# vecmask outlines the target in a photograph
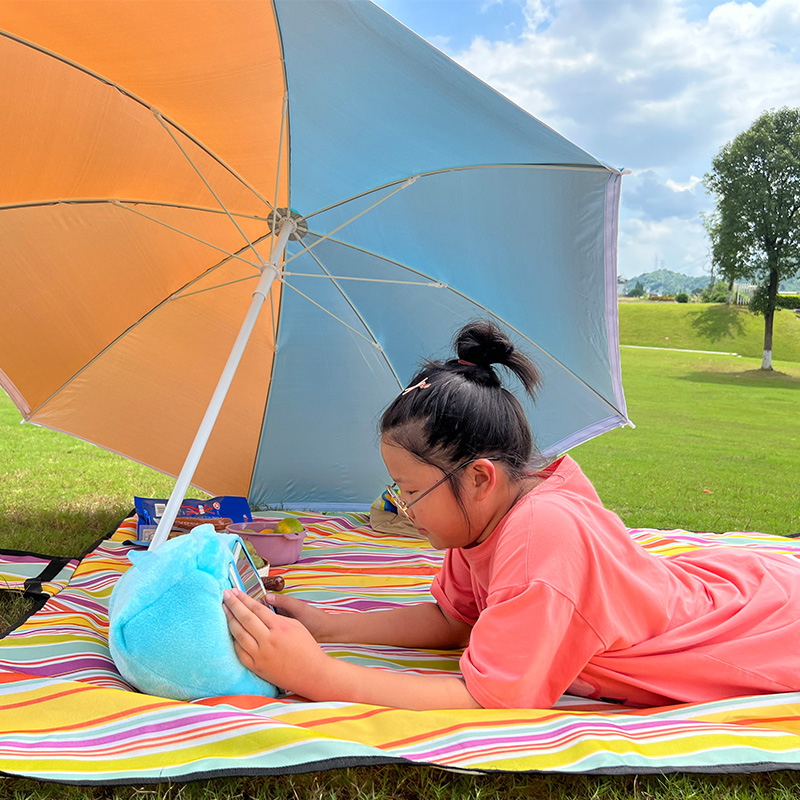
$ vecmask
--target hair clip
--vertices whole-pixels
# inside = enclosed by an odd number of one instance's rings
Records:
[[[431,384],[427,380],[425,377],[420,382],[403,390],[400,394],[403,396],[416,389],[423,389],[430,388]]]

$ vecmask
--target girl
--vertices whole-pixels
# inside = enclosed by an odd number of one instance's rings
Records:
[[[506,366],[532,395],[539,379],[535,368],[491,321],[468,324],[456,337],[456,360],[428,363],[386,410],[381,421],[381,454],[399,492],[396,503],[434,547],[448,550],[431,590],[436,602],[371,613],[327,613],[290,596],[269,596],[278,614],[238,593],[228,593],[224,604],[241,662],[265,679],[313,700],[336,700],[413,708],[506,707],[547,708],[565,693],[641,706],[712,700],[731,696],[800,690],[800,562],[787,556],[719,545],[671,558],[655,557],[634,542],[620,519],[605,508],[579,467],[568,455],[535,472],[529,468],[535,453],[529,427],[517,398],[503,388],[493,365]],[[465,648],[460,663],[463,678],[404,674],[358,666],[325,655],[316,642],[351,642],[440,649]]]

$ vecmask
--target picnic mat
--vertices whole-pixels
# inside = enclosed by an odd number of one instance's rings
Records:
[[[418,712],[339,702],[313,703],[291,696],[277,700],[253,696],[212,698],[189,703],[144,695],[132,690],[116,671],[107,646],[107,604],[116,580],[129,564],[126,557],[135,534],[135,520],[125,520],[118,530],[78,561],[0,550],[0,585],[46,600],[34,614],[0,640],[0,772],[67,783],[100,784],[193,780],[224,775],[286,774],[358,765],[397,763],[476,771],[546,771],[572,773],[747,772],[800,767],[800,693],[737,698],[721,702],[637,710],[565,696],[552,710],[453,710]],[[443,555],[421,542],[373,532],[362,514],[334,516],[310,515],[299,518],[310,531],[299,563],[274,571],[284,575],[289,592],[333,610],[355,612],[430,599],[429,586]],[[790,539],[759,534],[698,534],[681,531],[632,530],[631,535],[658,556],[725,544],[777,551],[800,557],[800,548]],[[375,667],[430,674],[458,672],[458,653],[371,646],[325,645],[336,656]]]

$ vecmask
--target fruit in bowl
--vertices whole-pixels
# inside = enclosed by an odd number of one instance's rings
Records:
[[[301,523],[295,517],[287,517],[278,521],[274,528],[274,534],[286,534],[303,532],[305,530]]]
[[[274,566],[280,566],[294,563],[299,558],[306,532],[300,521],[293,517],[288,517],[279,520],[254,518],[252,522],[237,523],[227,526],[227,532],[241,536],[245,542],[250,542],[259,556]]]

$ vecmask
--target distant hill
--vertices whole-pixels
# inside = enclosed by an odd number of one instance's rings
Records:
[[[641,282],[647,294],[672,295],[682,292],[690,294],[696,289],[703,289],[707,287],[710,281],[710,275],[696,276],[690,276],[664,269],[661,269],[641,274],[628,279],[625,291],[633,289],[637,282]],[[800,276],[784,281],[779,285],[779,291],[786,293],[796,292],[800,293]]]
[[[800,276],[784,281],[780,284],[779,289],[780,292],[789,293],[800,293]]]
[[[694,289],[704,289],[710,281],[710,276],[706,275],[697,277],[688,276],[665,269],[660,269],[629,278],[627,284],[626,291],[633,289],[637,282],[641,282],[647,294],[674,295],[681,292],[691,294]]]

